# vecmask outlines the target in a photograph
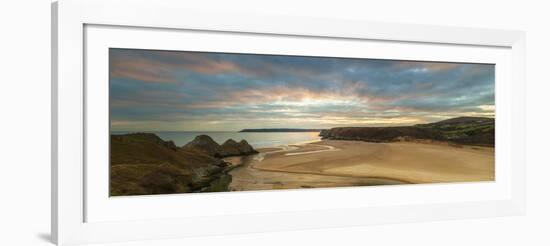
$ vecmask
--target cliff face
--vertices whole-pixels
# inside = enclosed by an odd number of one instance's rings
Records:
[[[221,146],[210,137],[206,135],[201,135],[196,137],[194,137],[196,138],[182,147],[185,149],[194,150],[205,153],[206,154],[210,156],[213,156],[220,157],[221,150]]]
[[[417,139],[424,140],[445,141],[462,144],[490,146],[494,146],[494,119],[490,118],[474,117],[460,117],[433,123],[399,127],[343,127],[320,131],[320,135],[323,139],[344,140],[355,140],[373,142],[388,142]]]
[[[246,140],[242,140],[239,142],[237,142],[232,139],[229,139],[221,145],[221,150],[220,155],[223,156],[232,156],[247,155],[259,153],[257,151],[252,148],[252,146],[250,146]]]
[[[171,141],[165,141],[154,134],[148,133],[132,133],[134,134],[116,135],[111,135],[110,194],[114,196],[123,195],[166,194],[205,191],[226,191],[232,176],[226,173],[230,170],[227,163],[219,158],[225,154],[239,155],[257,153],[245,140],[235,144],[228,144],[227,150],[205,135],[199,136],[183,147],[178,147]],[[233,152],[228,151],[230,146]]]
[[[183,149],[188,149],[200,151],[212,156],[220,158],[224,157],[233,156],[246,155],[258,153],[252,146],[248,144],[247,140],[241,140],[239,143],[232,139],[229,139],[221,145],[220,145],[207,135],[199,135],[195,139],[184,146]]]

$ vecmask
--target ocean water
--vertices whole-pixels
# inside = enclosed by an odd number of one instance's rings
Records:
[[[246,132],[149,132],[154,133],[161,138],[166,141],[170,140],[174,141],[177,146],[182,146],[193,140],[197,135],[208,135],[215,141],[220,144],[231,138],[236,141],[245,140],[255,148],[276,147],[291,144],[297,144],[316,141],[320,140],[319,132],[273,132],[269,133],[265,132],[260,133]],[[131,132],[124,132],[116,131],[111,134],[125,134]]]

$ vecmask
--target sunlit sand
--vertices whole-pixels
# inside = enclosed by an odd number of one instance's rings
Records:
[[[260,150],[260,154],[241,160],[232,160],[232,162],[242,161],[243,165],[229,172],[234,177],[229,189],[236,190],[254,190],[300,188],[331,187],[417,183],[463,182],[478,181],[494,181],[494,148],[428,143],[406,142],[384,143],[373,143],[357,141],[324,140],[318,142],[300,145],[293,145],[278,149],[274,148]]]

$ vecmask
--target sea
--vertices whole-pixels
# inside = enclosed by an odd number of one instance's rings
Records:
[[[320,141],[319,132],[187,132],[179,131],[175,132],[169,131],[163,131],[161,132],[147,132],[149,133],[153,133],[166,141],[173,140],[177,146],[182,146],[193,140],[196,136],[203,135],[208,135],[215,141],[220,144],[222,144],[230,138],[236,141],[245,140],[255,148],[277,147],[292,144],[299,144],[318,141]],[[127,134],[133,132],[113,131],[113,135]]]

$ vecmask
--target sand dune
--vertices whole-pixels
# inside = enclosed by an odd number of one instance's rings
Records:
[[[230,187],[235,190],[248,190],[311,187],[327,187],[414,183],[460,182],[475,181],[494,181],[494,148],[466,146],[452,146],[444,144],[434,144],[407,142],[385,143],[374,143],[355,141],[324,140],[319,142],[300,145],[294,145],[290,148],[276,150],[272,149],[259,151],[262,158],[251,158],[248,163],[232,171],[233,180]]]

